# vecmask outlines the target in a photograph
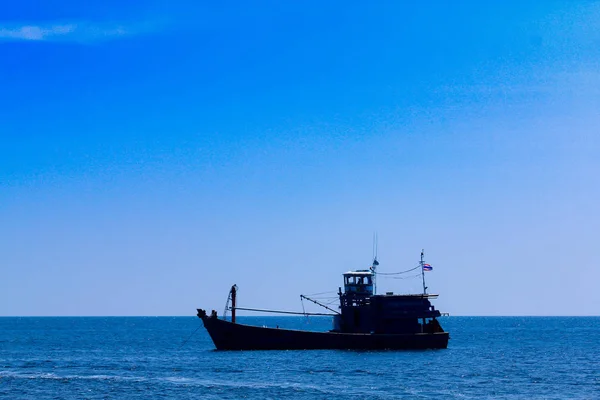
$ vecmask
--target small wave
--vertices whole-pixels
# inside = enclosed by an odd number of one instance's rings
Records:
[[[163,380],[171,383],[178,384],[186,384],[194,381],[192,380],[194,379],[183,377],[166,377],[164,378],[159,378],[159,380]]]
[[[5,371],[0,371],[0,379],[17,380],[37,380],[42,381],[51,380],[59,382],[87,381],[122,382],[137,383],[142,382],[146,385],[156,382],[164,385],[189,386],[204,390],[217,392],[221,395],[225,392],[230,392],[238,395],[242,392],[257,393],[270,397],[269,393],[280,395],[285,392],[303,393],[311,397],[332,397],[342,392],[359,396],[373,395],[372,391],[366,391],[361,388],[353,388],[351,394],[347,387],[325,386],[291,382],[267,382],[229,381],[215,380],[181,376],[169,376],[150,378],[142,377],[107,375],[102,374],[94,375],[61,375],[54,373],[33,373]],[[383,398],[388,396],[380,393],[374,398]]]
[[[213,368],[213,372],[222,373],[244,373],[245,371],[241,369],[225,368]]]
[[[19,368],[27,369],[31,368],[35,368],[39,366],[40,366],[40,364],[39,362],[29,361],[25,361],[24,363],[19,366]]]
[[[160,380],[177,385],[185,384],[209,392],[216,391],[221,397],[230,392],[237,397],[254,397],[254,393],[259,393],[261,398],[282,398],[291,393],[307,395],[310,398],[330,398],[338,396],[342,393],[346,395],[361,398],[386,399],[395,397],[377,390],[373,387],[353,388],[349,388],[345,386],[330,385],[324,386],[290,382],[286,383],[246,382],[228,382],[202,379],[165,377]]]
[[[349,372],[353,374],[364,375],[380,376],[384,375],[384,374],[380,372],[376,372],[360,369],[356,369]]]
[[[308,385],[296,383],[276,383],[228,381],[219,381],[204,379],[177,377],[165,377],[156,379],[166,382],[177,384],[183,383],[205,388],[214,389],[225,389],[229,388],[234,389],[252,389],[256,390],[275,389],[290,389],[313,390],[325,393],[337,393],[336,391],[330,390],[314,385]]]
[[[318,368],[314,369],[307,369],[303,371],[303,372],[311,374],[318,373],[334,373],[338,372],[334,369],[328,368],[323,368],[321,369]]]
[[[35,380],[37,379],[42,380],[61,380],[65,381],[78,380],[88,380],[111,381],[128,381],[139,382],[146,381],[146,378],[138,377],[117,376],[107,375],[58,375],[54,373],[23,373],[7,371],[0,371],[0,378],[22,379]]]

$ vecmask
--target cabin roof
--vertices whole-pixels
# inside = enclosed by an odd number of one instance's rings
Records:
[[[349,271],[344,273],[343,275],[346,276],[354,276],[352,275],[362,276],[373,275],[373,272],[369,270],[358,270],[356,271]]]
[[[383,294],[379,294],[372,296],[375,297],[399,297],[420,298],[424,298],[435,299],[439,297],[439,294],[404,294],[396,293],[388,294],[390,293],[387,293]]]

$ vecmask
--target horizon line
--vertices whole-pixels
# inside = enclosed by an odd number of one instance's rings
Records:
[[[0,315],[0,318],[184,318],[191,317],[198,318],[197,315],[48,315],[44,316],[40,315]],[[439,318],[464,317],[487,318],[542,318],[547,317],[551,318],[590,317],[600,317],[600,314],[586,314],[566,315],[561,315],[448,315],[439,317]],[[237,315],[237,317],[261,317],[284,318],[305,318],[304,315],[291,316],[291,315],[278,316],[264,315]],[[310,315],[311,318],[330,318],[327,316],[318,316]]]

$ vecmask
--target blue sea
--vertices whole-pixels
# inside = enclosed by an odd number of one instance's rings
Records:
[[[600,317],[443,317],[442,326],[452,334],[448,349],[420,351],[217,351],[197,317],[13,317],[0,318],[0,398],[17,399],[373,399],[600,399]],[[241,317],[238,322],[300,329],[327,330],[331,325],[327,317]]]

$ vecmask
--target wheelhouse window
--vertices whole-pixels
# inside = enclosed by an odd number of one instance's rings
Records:
[[[365,275],[367,276],[346,276],[345,279],[345,284],[348,285],[370,285],[372,284],[372,280],[370,275]]]

